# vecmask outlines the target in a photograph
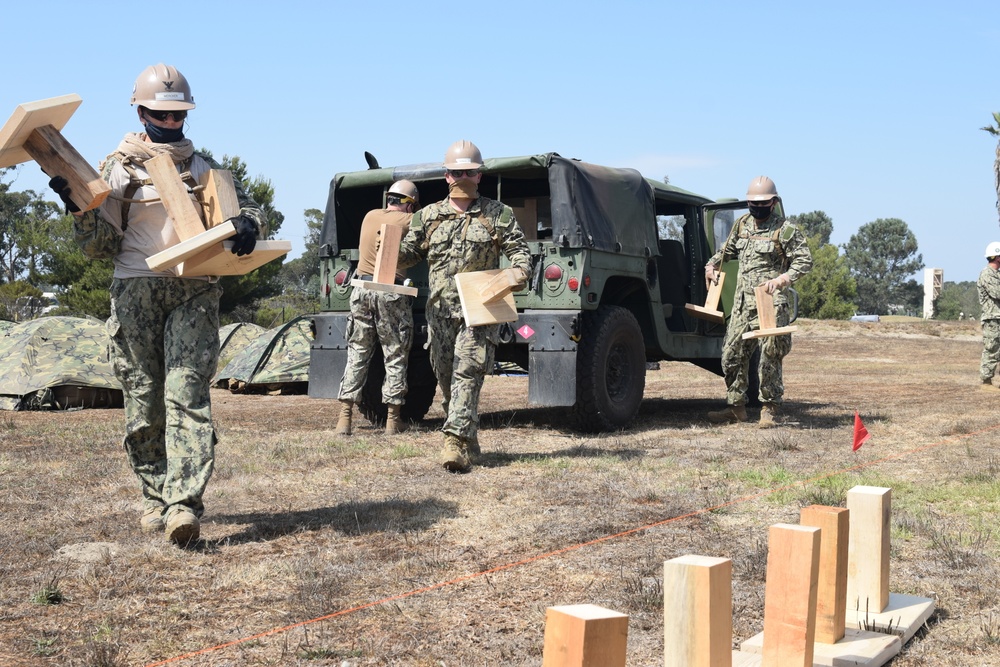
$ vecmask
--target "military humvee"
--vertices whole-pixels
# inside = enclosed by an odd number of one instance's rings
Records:
[[[514,295],[520,319],[504,327],[496,355],[497,368],[517,367],[528,374],[528,399],[531,406],[572,406],[577,427],[587,431],[616,430],[631,424],[643,397],[647,362],[661,360],[686,361],[720,374],[724,325],[690,317],[683,306],[705,303],[704,264],[732,226],[731,214],[708,220],[703,209],[711,200],[665,183],[648,179],[635,170],[603,167],[549,153],[522,157],[486,159],[479,192],[511,206],[527,238],[533,261],[528,287]],[[309,394],[314,397],[336,397],[346,361],[345,331],[349,309],[350,282],[357,265],[361,221],[367,211],[384,206],[386,188],[402,177],[417,183],[424,205],[448,196],[441,164],[420,164],[336,174],[331,184],[321,236],[321,312],[314,317],[315,338],[311,348]],[[427,286],[426,264],[410,268],[409,275],[420,292],[415,302],[415,337],[408,374],[409,392],[402,414],[409,420],[421,420],[431,405],[437,384],[425,349],[426,327],[423,310]],[[385,419],[380,390],[385,371],[378,353],[370,368],[361,406],[362,414],[377,422]]]

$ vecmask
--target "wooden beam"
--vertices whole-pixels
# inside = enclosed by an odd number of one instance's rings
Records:
[[[373,277],[373,282],[385,284],[394,284],[396,277],[396,269],[398,262],[398,255],[401,241],[403,237],[404,230],[402,226],[385,223],[380,226],[379,235],[380,239],[375,262]]]
[[[204,212],[204,218],[207,228],[211,228],[238,216],[241,208],[239,202],[232,174],[230,170],[212,169],[202,175],[198,182],[205,188],[201,191],[201,202]]]
[[[183,277],[208,276],[244,275],[269,262],[286,255],[291,249],[291,242],[280,240],[258,240],[252,253],[242,256],[238,256],[232,253],[233,242],[229,241],[223,242],[206,252],[185,261],[179,268],[179,275]]]
[[[725,323],[725,313],[718,307],[726,274],[720,271],[718,280],[709,287],[704,306],[700,306],[693,304],[685,304],[685,310],[692,316],[697,318],[719,323]]]
[[[543,667],[625,667],[628,625],[628,616],[590,604],[549,607],[546,613],[543,654]]]
[[[206,231],[199,210],[199,206],[180,177],[177,167],[169,154],[162,154],[144,161],[144,166],[172,222],[176,233],[180,241],[187,241]]]
[[[864,613],[880,613],[889,604],[890,517],[891,507],[891,489],[882,487],[856,486],[847,492],[847,507],[850,512],[850,528],[847,589],[847,608],[863,617]]]
[[[482,300],[483,304],[490,304],[504,298],[509,294],[514,292],[517,286],[517,282],[509,270],[502,270],[480,288],[479,293]]]
[[[816,612],[816,643],[834,644],[845,637],[849,524],[850,511],[844,508],[813,505],[800,510],[800,525],[821,528],[819,567]]]
[[[787,334],[797,331],[797,326],[790,326],[776,327],[776,313],[773,301],[773,295],[767,293],[763,284],[755,288],[759,329],[746,332],[742,336],[742,340]]]
[[[490,281],[504,269],[460,273],[455,275],[456,286],[458,290],[466,326],[474,326],[517,321],[518,315],[513,294],[509,292],[501,299],[487,303],[484,302],[480,292]]]
[[[732,660],[732,563],[731,559],[691,555],[670,559],[664,563],[664,667],[730,667]]]
[[[820,537],[820,528],[777,523],[769,529],[769,535],[765,598],[762,663],[763,667],[813,667]]]
[[[198,256],[207,251],[212,251],[210,255],[214,256],[216,249],[221,246],[221,242],[237,234],[234,226],[227,226],[218,226],[208,230],[203,230],[201,234],[183,241],[146,259],[147,266],[154,271],[162,271],[174,267],[188,259]],[[209,255],[201,256],[201,261],[207,259]]]

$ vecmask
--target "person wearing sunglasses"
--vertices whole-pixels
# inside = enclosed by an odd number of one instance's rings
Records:
[[[750,360],[759,342],[761,352],[759,365],[760,427],[767,428],[777,424],[779,408],[783,398],[782,361],[791,349],[791,334],[786,334],[743,340],[742,335],[751,330],[760,328],[755,291],[762,284],[768,294],[772,294],[777,327],[788,326],[790,317],[785,289],[812,269],[812,258],[805,236],[799,228],[773,212],[779,197],[774,181],[764,175],[754,179],[748,187],[747,198],[749,213],[742,216],[734,225],[726,242],[707,263],[705,269],[706,281],[718,281],[719,267],[729,259],[739,259],[732,309],[727,325],[721,362],[727,389],[727,408],[708,412],[708,420],[714,423],[747,422],[745,405],[749,379]]]
[[[461,140],[448,147],[443,164],[450,195],[445,199],[427,206],[415,214],[400,247],[399,266],[409,267],[426,258],[428,265],[429,293],[425,309],[427,319],[431,363],[442,392],[442,404],[446,415],[441,463],[447,471],[464,472],[471,468],[474,456],[478,456],[479,396],[486,374],[492,370],[495,349],[499,339],[500,325],[466,326],[454,278],[455,274],[500,268],[501,255],[505,255],[512,265],[508,270],[520,290],[526,284],[530,268],[529,247],[511,208],[498,201],[481,196],[478,190],[482,177],[483,160],[479,148],[469,141]]]
[[[136,80],[130,97],[143,131],[127,133],[116,149],[98,166],[102,178],[111,186],[111,193],[98,208],[82,213],[72,203],[66,179],[56,175],[49,183],[74,215],[74,236],[87,257],[113,259],[114,273],[111,289],[111,315],[106,325],[111,341],[112,365],[123,389],[126,415],[125,451],[142,489],[141,531],[164,534],[169,541],[182,545],[199,538],[202,497],[213,470],[216,435],[212,420],[209,389],[219,356],[219,303],[222,289],[214,277],[179,277],[174,268],[153,272],[145,260],[181,241],[144,165],[149,158],[168,155],[186,184],[193,188],[208,170],[222,168],[210,156],[197,152],[184,133],[187,114],[196,107],[188,81],[176,68],[162,63],[145,68]],[[253,251],[257,237],[266,235],[266,214],[250,197],[236,180],[239,214],[231,221],[234,226],[233,252],[243,256]]]
[[[394,435],[406,429],[400,413],[407,391],[407,367],[413,336],[413,296],[387,291],[353,288],[350,299],[350,312],[347,328],[348,356],[339,392],[340,412],[335,432],[340,435],[351,435],[353,407],[360,400],[376,345],[380,345],[383,352],[385,375],[382,387],[383,403],[387,405],[386,434]],[[356,275],[358,279],[371,281],[374,275],[382,224],[401,226],[405,235],[419,202],[419,191],[413,182],[403,179],[391,184],[386,193],[386,208],[369,211],[362,221],[359,244],[359,260]],[[405,271],[397,268],[396,283],[402,285],[405,279]]]

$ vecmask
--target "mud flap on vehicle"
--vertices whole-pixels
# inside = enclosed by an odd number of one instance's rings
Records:
[[[337,398],[347,359],[347,349],[346,332],[348,312],[314,316],[314,327],[315,335],[310,351],[308,394],[310,398]]]
[[[537,407],[572,406],[576,401],[576,369],[577,345],[572,337],[578,314],[564,311],[541,312],[530,311],[521,314],[516,325],[518,343],[527,340],[529,352],[529,405]]]

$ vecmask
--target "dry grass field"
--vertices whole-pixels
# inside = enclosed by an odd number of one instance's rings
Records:
[[[540,665],[546,607],[589,602],[629,614],[628,665],[663,665],[662,563],[683,554],[722,556],[733,559],[734,645],[762,630],[768,526],[798,522],[799,509],[809,504],[844,505],[847,490],[859,484],[893,488],[891,591],[936,599],[936,614],[893,661],[891,667],[1000,665],[1000,579],[997,513],[1000,502],[1000,395],[980,391],[977,373],[981,339],[975,323],[884,322],[879,324],[802,321],[785,368],[787,424],[765,431],[751,424],[713,427],[703,416],[722,403],[722,379],[687,364],[666,363],[647,374],[646,399],[632,429],[592,437],[571,430],[566,409],[528,409],[526,378],[490,377],[482,394],[482,462],[466,475],[447,474],[436,465],[442,417],[438,404],[418,428],[392,439],[363,423],[351,438],[333,435],[334,402],[299,396],[243,396],[215,389],[213,400],[220,438],[200,542],[185,550],[139,532],[140,496],[120,446],[123,412],[0,413],[0,664],[105,667],[160,664],[179,665],[421,666]],[[857,453],[851,450],[853,413],[858,409],[872,437]]]

